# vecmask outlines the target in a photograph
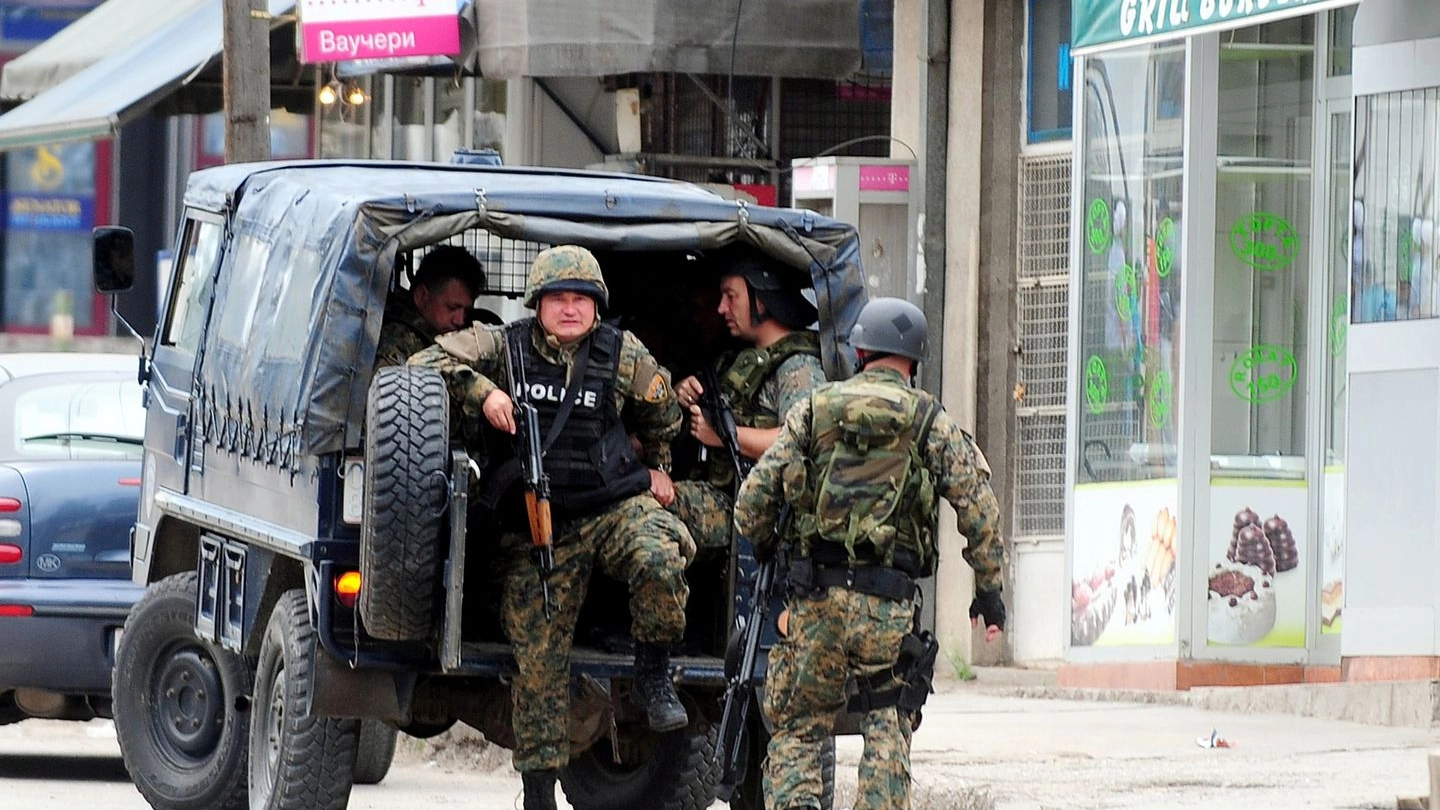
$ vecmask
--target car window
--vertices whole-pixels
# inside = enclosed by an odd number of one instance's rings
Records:
[[[144,413],[141,388],[134,379],[117,378],[98,380],[71,380],[32,387],[16,397],[13,414],[14,455],[23,458],[140,458],[143,450]]]
[[[163,342],[192,352],[196,350],[213,286],[213,267],[220,246],[222,227],[217,221],[189,220],[183,237],[182,252]]]

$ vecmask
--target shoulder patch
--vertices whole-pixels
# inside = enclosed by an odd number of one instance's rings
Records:
[[[663,401],[671,396],[669,385],[663,374],[657,372],[653,374],[644,394],[645,401],[651,403],[657,403]]]

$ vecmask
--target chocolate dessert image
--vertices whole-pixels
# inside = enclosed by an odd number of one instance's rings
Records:
[[[1111,618],[1117,599],[1117,590],[1114,583],[1115,567],[1107,564],[1086,577],[1076,580],[1072,584],[1072,609],[1071,644],[1079,646],[1090,645],[1100,636]]]
[[[1276,572],[1282,572],[1294,569],[1298,566],[1298,546],[1287,521],[1276,514],[1264,521],[1262,529],[1271,547],[1274,556]]]

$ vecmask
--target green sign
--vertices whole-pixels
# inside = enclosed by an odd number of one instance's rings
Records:
[[[1091,413],[1097,414],[1101,412],[1109,394],[1108,375],[1104,360],[1097,355],[1091,355],[1088,359],[1086,364],[1084,386],[1087,405]]]
[[[1104,252],[1109,246],[1111,237],[1111,212],[1108,204],[1103,198],[1095,198],[1090,204],[1087,210],[1086,228],[1087,242],[1092,253],[1099,254]]]
[[[1171,411],[1172,391],[1171,381],[1169,372],[1163,370],[1156,372],[1150,386],[1147,397],[1149,422],[1156,428],[1164,427],[1169,421]]]
[[[1355,4],[1359,0],[1072,0],[1072,53],[1135,41],[1162,39],[1236,28],[1278,19],[1315,13],[1325,9]]]
[[[1281,269],[1289,265],[1294,259],[1298,250],[1299,238],[1291,224],[1280,216],[1266,212],[1257,212],[1239,218],[1232,227],[1229,238],[1231,250],[1239,260],[1257,270],[1272,271]]]
[[[1343,296],[1337,296],[1332,307],[1331,320],[1329,333],[1330,345],[1330,353],[1336,358],[1344,354],[1348,332],[1348,304]]]
[[[1174,242],[1176,227],[1173,219],[1166,217],[1161,222],[1155,239],[1156,249],[1156,273],[1159,278],[1165,278],[1169,276],[1174,266],[1174,255],[1175,251]]]
[[[1114,285],[1114,305],[1117,313],[1122,321],[1129,321],[1133,315],[1138,295],[1138,280],[1136,270],[1128,264],[1123,266],[1117,274]]]
[[[1229,375],[1230,387],[1237,397],[1248,402],[1259,404],[1279,399],[1289,392],[1296,382],[1298,365],[1294,354],[1282,346],[1261,343],[1241,354],[1232,364]]]

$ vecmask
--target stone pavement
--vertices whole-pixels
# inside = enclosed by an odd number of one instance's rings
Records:
[[[1393,810],[1399,798],[1429,794],[1428,753],[1440,747],[1440,730],[1296,715],[1299,708],[1314,714],[1346,702],[1380,701],[1381,690],[1347,693],[1333,685],[1302,687],[1320,695],[1307,700],[1295,697],[1296,689],[1261,688],[1246,698],[1235,693],[1257,689],[1195,690],[1190,693],[1130,693],[1056,689],[1047,672],[981,668],[975,681],[939,680],[914,741],[915,810],[961,807],[1001,810],[1245,808],[1312,810],[1316,808]],[[858,736],[838,740],[837,809],[848,806],[861,745]],[[1196,743],[1213,732],[1230,747],[1205,748]],[[1361,706],[1373,716],[1393,717],[1394,711]],[[1429,685],[1419,681],[1414,692],[1429,691]]]

